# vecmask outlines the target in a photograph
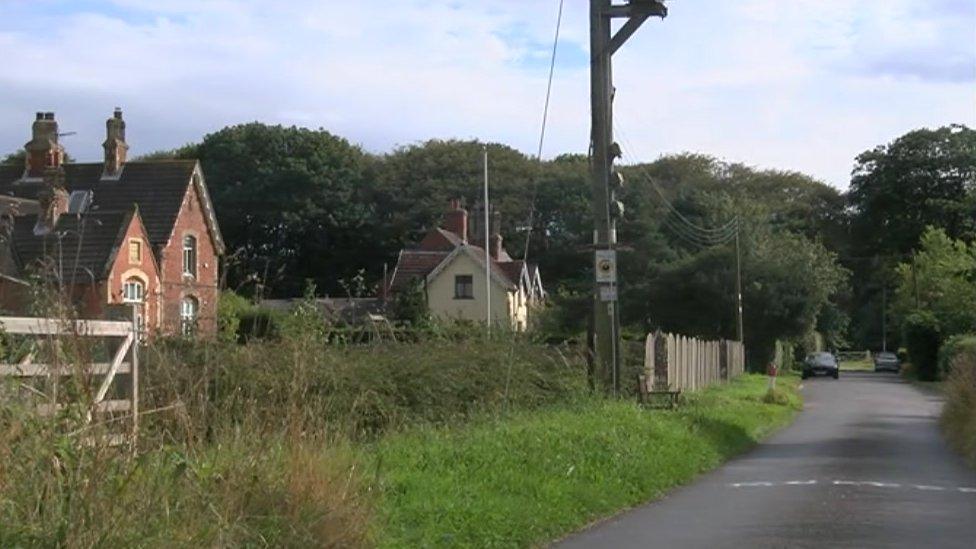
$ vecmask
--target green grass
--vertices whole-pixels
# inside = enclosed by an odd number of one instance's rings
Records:
[[[773,430],[788,423],[801,405],[795,376],[782,378],[779,388],[788,396],[787,404],[765,404],[766,377],[748,375],[726,386],[713,388],[692,396],[677,410],[646,410],[630,402],[594,400],[452,428],[426,428],[389,436],[369,448],[377,470],[380,491],[378,544],[390,547],[448,546],[525,546],[547,542],[621,510],[658,497],[749,448]]]
[[[872,360],[868,359],[862,359],[860,360],[844,360],[840,362],[840,371],[874,371],[874,364]]]

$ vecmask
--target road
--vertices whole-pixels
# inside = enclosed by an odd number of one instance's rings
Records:
[[[936,421],[942,403],[937,396],[906,383],[893,374],[842,372],[840,380],[817,378],[804,381],[805,408],[794,424],[748,453],[662,499],[596,525],[557,544],[560,548],[696,547],[706,548],[728,547],[953,547],[976,548],[976,471],[969,469],[943,443]]]

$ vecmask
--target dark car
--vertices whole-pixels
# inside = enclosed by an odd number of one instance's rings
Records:
[[[874,355],[874,369],[876,372],[883,371],[891,371],[897,373],[900,371],[900,362],[896,354],[892,352],[879,352]]]
[[[802,376],[805,379],[812,376],[819,375],[828,375],[836,379],[839,377],[839,365],[834,355],[827,352],[819,352],[809,354],[804,361]]]

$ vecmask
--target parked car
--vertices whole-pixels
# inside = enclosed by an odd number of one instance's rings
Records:
[[[874,355],[874,369],[876,372],[883,371],[892,371],[896,373],[900,371],[900,361],[895,353],[891,352],[880,352],[875,354]]]
[[[804,362],[802,376],[805,379],[812,376],[819,375],[828,375],[838,380],[839,375],[839,366],[838,362],[833,354],[826,352],[809,353]]]

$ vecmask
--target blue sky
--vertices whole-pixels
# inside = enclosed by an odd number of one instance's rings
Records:
[[[377,153],[430,138],[476,138],[507,143],[525,152],[535,153],[557,0],[365,0],[358,2],[307,0],[0,0],[0,153],[14,151],[27,140],[33,111],[55,110],[63,130],[79,132],[64,139],[70,154],[84,160],[99,159],[105,119],[116,105],[125,109],[130,144],[134,154],[178,146],[229,124],[252,121],[325,128]],[[616,123],[627,161],[651,160],[663,154],[692,150],[761,167],[799,170],[844,189],[856,154],[912,129],[953,123],[976,124],[976,0],[673,0],[668,19],[649,21],[615,58]],[[545,156],[586,150],[588,137],[587,1],[566,0]]]

